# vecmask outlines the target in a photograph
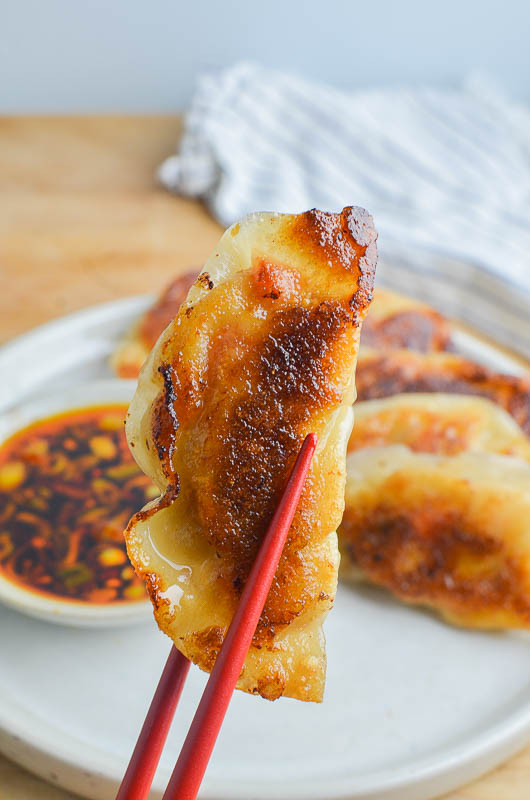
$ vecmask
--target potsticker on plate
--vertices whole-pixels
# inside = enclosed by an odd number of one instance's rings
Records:
[[[425,354],[403,349],[382,352],[362,347],[357,366],[356,383],[359,400],[370,400],[403,393],[443,393],[479,396],[490,399],[510,413],[526,434],[530,437],[530,378],[529,374],[516,376],[503,374],[456,354],[436,352]]]
[[[522,430],[508,413],[485,398],[440,394],[409,394],[356,404],[356,425],[350,439],[347,465],[346,508],[339,532],[342,556],[341,575],[362,578],[387,589],[405,602],[428,606],[456,625],[483,628],[530,628],[530,443]]]
[[[143,576],[153,602],[157,622],[184,655],[208,672],[213,666],[261,542],[306,434],[312,431],[318,435],[318,446],[273,584],[238,683],[240,689],[271,699],[284,695],[304,700],[321,701],[325,682],[325,653],[322,625],[335,597],[339,559],[336,532],[344,509],[345,452],[353,421],[354,375],[361,325],[372,296],[376,256],[375,235],[371,217],[362,208],[348,207],[338,215],[314,210],[298,215],[255,213],[226,231],[178,313],[158,341],[143,368],[126,423],[127,438],[138,464],[160,488],[161,497],[134,516],[126,532],[128,551],[137,572]]]
[[[378,287],[374,294],[374,299],[363,327],[362,346],[384,351],[405,348],[420,352],[444,351],[452,348],[450,322],[432,307],[420,301],[386,288]]]
[[[137,377],[144,362],[160,335],[176,315],[181,305],[185,299],[198,274],[198,270],[194,270],[183,273],[172,280],[165,288],[157,299],[142,315],[120,341],[110,360],[110,365],[118,377],[128,379]]]
[[[355,425],[349,440],[348,451],[356,451],[370,447],[382,447],[397,444],[405,445],[415,452],[427,452],[449,455],[472,451],[489,452],[521,458],[530,462],[530,442],[516,421],[504,410],[489,400],[484,398],[455,394],[434,393],[430,394],[399,394],[385,399],[357,402],[355,409]]]

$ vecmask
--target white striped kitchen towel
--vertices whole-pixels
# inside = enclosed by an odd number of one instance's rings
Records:
[[[510,281],[530,288],[530,111],[507,100],[484,84],[471,83],[461,90],[417,89],[374,89],[348,93],[249,63],[240,63],[229,69],[202,77],[186,119],[178,153],[165,161],[158,170],[161,182],[175,192],[204,199],[214,216],[226,226],[251,210],[298,211],[313,207],[336,210],[350,204],[365,206],[374,215],[383,253],[415,245],[473,261]]]

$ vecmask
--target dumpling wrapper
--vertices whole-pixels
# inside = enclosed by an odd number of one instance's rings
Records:
[[[402,444],[364,449],[351,453],[347,461],[346,508],[339,532],[342,553],[341,574],[355,578],[361,577],[387,589],[403,601],[430,607],[452,624],[474,628],[530,628],[530,465],[521,459],[489,453],[467,452],[451,457],[414,452]]]
[[[530,462],[530,442],[520,427],[506,411],[489,400],[479,397],[441,393],[419,394],[399,394],[387,398],[355,403],[355,425],[349,440],[348,451],[358,450],[369,447],[382,447],[395,444],[402,444],[417,452],[430,452],[448,456],[470,451],[489,452],[518,457]]]
[[[378,287],[364,326],[361,344],[363,348],[367,347],[380,350],[391,350],[403,348],[421,352],[441,351],[451,349],[451,327],[449,321],[433,308],[422,302],[389,289]]]
[[[198,274],[198,269],[178,275],[164,289],[156,300],[140,317],[119,342],[110,359],[110,366],[118,377],[126,379],[138,377],[141,368],[147,357],[160,335],[175,316],[186,297]]]
[[[425,354],[404,349],[382,352],[363,347],[359,355],[356,378],[358,400],[370,400],[402,393],[442,393],[470,395],[488,398],[506,410],[530,437],[530,377],[527,373],[519,376],[502,374],[454,353],[436,352]]]
[[[489,400],[480,397],[434,394],[401,394],[384,399],[356,403],[356,424],[350,438],[345,513],[339,532],[342,555],[341,574],[353,578],[362,577],[386,588],[406,602],[428,605],[453,623],[473,627],[530,627],[530,442],[510,414]]]
[[[353,419],[354,373],[361,324],[371,299],[376,259],[375,234],[370,216],[360,208],[347,208],[339,215],[313,210],[300,215],[252,214],[230,228],[223,236],[173,322],[161,336],[143,368],[126,423],[127,438],[137,462],[159,487],[163,496],[134,517],[125,533],[129,556],[148,586],[159,625],[187,657],[207,671],[213,666],[260,543],[306,434],[313,430],[319,437],[318,447],[275,579],[237,686],[272,700],[282,695],[313,701],[322,700],[325,678],[325,652],[322,624],[334,601],[339,560],[336,533],[344,507],[345,455]]]

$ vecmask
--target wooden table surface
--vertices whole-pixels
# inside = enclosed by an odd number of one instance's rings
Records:
[[[2,118],[0,127],[0,341],[4,341],[40,323],[88,305],[161,288],[175,273],[203,262],[218,239],[220,229],[199,204],[171,196],[157,187],[153,177],[156,165],[173,150],[181,127],[177,117],[92,117]],[[530,748],[487,776],[447,796],[444,800],[527,800],[530,796]],[[0,756],[0,800],[69,800],[73,795],[48,785]]]

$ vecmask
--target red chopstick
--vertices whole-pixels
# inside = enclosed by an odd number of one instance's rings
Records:
[[[317,441],[316,434],[309,434],[305,440],[281,499],[263,541],[246,583],[237,609],[208,681],[165,793],[162,800],[195,800],[212,751],[267,597],[297,507]]]
[[[242,594],[239,604],[211,673],[165,793],[162,800],[195,800],[264,605],[268,595],[299,500],[317,443],[316,434],[310,433],[304,441],[281,499],[264,538]],[[144,800],[147,796],[185,679],[189,665],[181,654],[180,660],[171,652],[116,800]]]
[[[148,796],[154,776],[184,685],[190,666],[189,660],[178,650],[173,645],[157,687],[128,766],[115,800],[145,800]]]

